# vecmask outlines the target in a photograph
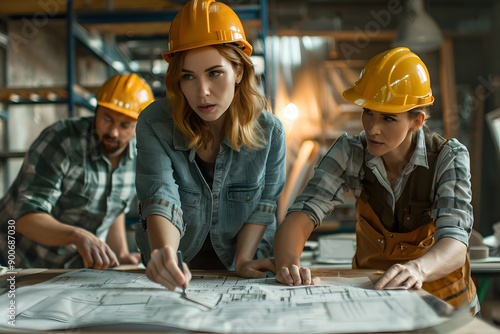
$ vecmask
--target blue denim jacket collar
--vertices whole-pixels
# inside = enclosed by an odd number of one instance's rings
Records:
[[[189,161],[192,162],[195,158],[196,151],[192,148],[189,147],[189,144],[185,137],[179,129],[175,126],[173,129],[173,143],[174,149],[178,150],[185,151],[191,150],[189,154]],[[222,143],[220,143],[224,145],[231,149],[233,149],[232,148],[229,142],[226,137],[224,137]],[[246,147],[242,146],[240,150],[247,150]]]
[[[181,132],[177,127],[174,127],[173,130],[173,140],[174,148],[177,150],[189,150],[190,148],[186,139]]]

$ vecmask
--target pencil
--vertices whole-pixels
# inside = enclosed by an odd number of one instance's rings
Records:
[[[177,252],[178,267],[184,275],[183,262],[183,258],[182,253],[179,249]],[[186,296],[186,292],[185,291],[186,287],[184,283],[182,286],[182,292],[183,296]]]

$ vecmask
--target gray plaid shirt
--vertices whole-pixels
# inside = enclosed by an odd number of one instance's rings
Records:
[[[381,157],[376,157],[370,154],[368,149],[363,149],[362,142],[366,142],[364,131],[358,136],[349,137],[346,133],[339,137],[322,159],[313,176],[303,191],[297,198],[288,212],[297,211],[305,212],[314,221],[316,226],[339,205],[343,204],[345,193],[351,190],[356,199],[360,195],[362,188],[361,181],[364,177],[363,166],[364,161],[387,191],[386,201],[395,211],[395,204],[400,196],[412,171],[418,165],[428,168],[424,131],[420,128],[416,134],[416,147],[408,163],[392,189],[389,183],[386,171]],[[435,240],[446,237],[456,238],[467,246],[473,223],[473,213],[471,203],[470,163],[468,149],[455,139],[450,139],[443,148],[437,159],[434,178],[435,182],[429,198],[433,204],[431,212],[436,224]]]
[[[136,157],[135,136],[130,142],[117,168],[114,171],[107,157],[101,153],[94,135],[94,117],[62,120],[45,129],[31,146],[24,159],[23,165],[14,183],[0,202],[0,260],[5,266],[8,252],[8,220],[16,220],[29,213],[48,213],[61,223],[83,228],[93,233],[105,242],[110,227],[121,214],[128,211],[135,196],[135,165]],[[32,267],[59,268],[71,266],[71,262],[80,259],[74,245],[66,247],[50,247],[39,244],[17,233],[15,244],[15,267]]]

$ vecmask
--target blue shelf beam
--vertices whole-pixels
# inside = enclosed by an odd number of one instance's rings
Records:
[[[94,24],[117,23],[129,23],[152,22],[171,22],[179,11],[170,9],[166,10],[115,10],[107,12],[97,11],[80,12],[75,13],[75,19],[81,24]],[[241,6],[234,6],[232,8],[242,21],[245,20],[258,20],[262,19],[259,6],[251,5],[243,5]],[[67,16],[61,13],[52,15],[50,19],[65,19]],[[25,15],[12,15],[7,17],[12,20],[19,20],[25,17]],[[260,0],[265,2],[265,0]]]
[[[102,38],[91,37],[85,29],[79,24],[73,21],[72,26],[73,35],[77,41],[95,55],[99,59],[107,65],[112,68],[118,73],[133,72],[129,65],[130,60],[123,57],[119,57],[116,53],[110,51],[105,50],[105,44]],[[117,68],[115,62],[119,62],[123,64],[123,69]]]
[[[75,92],[74,98],[74,102],[78,105],[86,108],[89,110],[94,111],[96,107],[96,105],[92,103],[91,104],[91,99],[86,98],[76,93]]]
[[[137,11],[125,10],[115,10],[107,12],[80,12],[76,15],[76,19],[81,25],[88,24],[124,23],[155,22],[171,22],[180,10],[172,10],[141,10]],[[261,19],[261,6],[253,5],[249,5],[247,6],[236,6],[232,8],[242,21],[247,20],[254,20]]]
[[[68,104],[70,100],[69,98],[70,94],[66,87],[47,87],[43,88],[39,87],[34,89],[26,88],[14,88],[0,89],[0,102],[8,106],[22,105],[39,104]],[[90,110],[95,110],[96,103],[93,94],[84,87],[77,86],[73,86],[73,93],[72,98],[75,105],[86,107]],[[6,109],[5,115],[8,114]],[[0,110],[0,117],[2,113]]]
[[[42,98],[36,100],[26,99],[20,99],[17,101],[0,101],[2,103],[14,106],[17,105],[52,104],[68,104],[70,100],[66,97],[64,98],[59,98],[55,100],[50,99]],[[88,99],[74,92],[73,100],[73,104],[84,107],[90,110],[95,110],[95,105],[91,101],[91,99]],[[0,118],[3,118],[1,113]]]

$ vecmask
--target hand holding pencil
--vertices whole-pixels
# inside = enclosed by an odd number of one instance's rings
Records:
[[[177,287],[182,288],[187,286],[192,277],[191,273],[187,265],[181,260],[178,264],[178,256],[175,250],[170,246],[163,246],[163,247],[156,249],[151,252],[151,258],[147,265],[146,272],[146,276],[151,280],[164,286],[173,292]]]

